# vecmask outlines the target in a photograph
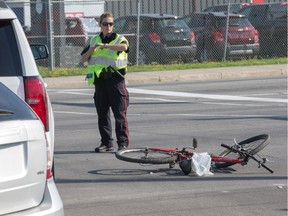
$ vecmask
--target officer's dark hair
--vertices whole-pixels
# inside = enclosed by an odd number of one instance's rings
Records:
[[[112,13],[108,12],[104,12],[100,17],[100,24],[102,24],[103,19],[108,18],[113,18],[114,20],[114,17]]]

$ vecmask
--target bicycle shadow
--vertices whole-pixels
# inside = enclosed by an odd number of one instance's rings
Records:
[[[156,169],[109,169],[95,170],[87,172],[90,174],[99,175],[124,175],[122,176],[131,175],[149,175],[168,176],[181,176],[186,175],[180,170],[182,169],[172,168],[160,168]],[[219,173],[217,174],[231,174],[236,171],[235,169],[228,167],[229,168],[219,169],[210,169],[213,174]],[[188,176],[197,176],[197,174],[192,171],[191,172]]]
[[[153,176],[159,175],[157,176],[170,175],[175,176],[181,174],[181,170],[165,168],[161,168],[159,169],[106,169],[89,171],[88,173],[90,174],[107,176],[111,176],[118,175],[125,176],[129,175],[134,176]]]
[[[177,182],[192,181],[238,181],[253,181],[280,180],[287,180],[287,176],[276,175],[271,175],[263,172],[257,173],[257,177],[254,173],[238,173],[234,175],[237,171],[232,168],[218,169],[212,170],[213,175],[209,176],[198,176],[193,172],[186,176],[180,169],[172,168],[173,169],[167,168],[150,169],[146,169],[104,169],[94,170],[88,171],[88,175],[89,174],[96,176],[102,176],[105,178],[93,178],[93,176],[89,179],[85,178],[84,179],[62,178],[56,178],[55,181],[58,184],[86,183],[106,183],[127,182],[125,183],[134,182],[150,182],[173,181]]]

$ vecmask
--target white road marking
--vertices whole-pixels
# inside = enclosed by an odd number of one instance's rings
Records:
[[[250,101],[282,103],[287,103],[287,99],[282,99],[266,98],[242,96],[220,95],[206,94],[190,93],[169,91],[149,90],[132,88],[128,88],[128,92],[136,94],[143,94],[163,96],[171,96],[179,98],[200,98],[216,100],[225,100],[228,102],[220,102],[198,101],[196,100],[197,103],[210,104],[226,105],[235,106],[265,106],[258,104],[259,105],[244,103],[246,104],[231,103],[227,101]],[[240,117],[244,118],[247,117],[251,118],[275,117],[272,115],[222,115],[224,114],[216,115],[213,114],[211,115],[193,114],[189,113],[173,114],[153,113],[137,114],[133,114],[129,113],[128,115],[133,116],[140,116],[144,115],[146,116],[150,115],[151,116],[155,115],[170,116],[179,116],[202,117],[212,118],[210,117],[219,118],[231,118]],[[91,95],[92,96],[95,89],[59,89],[57,90],[48,90],[50,91],[59,94]],[[169,102],[178,103],[189,103],[192,101],[164,99],[157,97],[158,98],[142,97],[130,97],[131,99],[133,98],[136,100],[149,100]],[[60,114],[77,115],[85,115],[94,116],[98,114],[94,113],[76,112],[58,111],[54,110],[54,113]]]
[[[244,101],[265,102],[284,103],[288,103],[288,99],[270,98],[251,97],[243,96],[219,95],[213,94],[205,94],[193,93],[179,92],[171,91],[151,90],[141,89],[131,88],[127,88],[129,93],[140,94],[158,95],[163,96],[167,96],[193,98],[200,98],[216,100],[221,100],[240,101]],[[89,93],[80,93],[80,91],[82,92],[93,91],[93,89],[67,89],[63,90],[50,90],[51,92],[60,93],[72,94],[85,95],[93,95],[93,92]],[[173,100],[160,99],[158,100],[169,101],[175,101]],[[179,99],[179,102],[186,102],[184,101],[180,101]],[[175,102],[177,101],[176,99]]]
[[[269,102],[288,103],[288,100],[286,99],[269,98],[249,97],[238,96],[222,95],[202,94],[192,93],[178,92],[170,91],[150,90],[131,88],[127,89],[130,93],[143,94],[157,95],[166,96],[185,97],[190,98],[203,98],[217,100],[224,100],[243,101],[250,101]]]
[[[78,89],[72,88],[74,89],[48,89],[49,92],[56,92],[60,93],[69,92],[73,92],[77,91],[75,92],[79,92],[82,91],[80,92],[92,91],[93,93],[94,89]]]
[[[267,105],[262,105],[248,104],[232,103],[227,103],[229,102],[225,103],[222,103],[218,102],[220,103],[214,102],[200,102],[203,104],[218,105],[223,105],[228,106],[226,105],[231,106],[245,106],[250,107],[248,106],[254,107],[258,107],[265,106]]]
[[[159,98],[149,98],[145,97],[147,98],[141,97],[130,97],[132,100],[132,98],[138,100],[136,99],[143,100],[147,100],[152,101],[150,100],[159,101],[169,102],[180,103],[189,103],[189,101],[175,100],[171,100]]]
[[[95,116],[97,114],[93,113],[88,113],[78,112],[74,112],[60,111],[54,111],[54,113],[65,114],[69,114],[84,115],[91,115]]]
[[[86,93],[74,92],[65,92],[65,94],[79,95],[89,95],[93,96],[93,94]],[[58,91],[57,93],[59,93]]]
[[[172,114],[154,113],[145,113],[141,114],[137,113],[139,114],[126,114],[129,116],[169,116],[180,116],[199,117],[207,117],[212,118],[210,117],[217,118],[236,118],[240,117],[243,118],[259,118],[276,117],[273,115],[225,115],[221,114],[219,115],[215,114],[211,115],[203,114],[193,114],[187,113],[177,114]],[[54,113],[64,114],[81,115],[90,115],[94,116],[98,114],[96,113],[90,113],[78,112],[60,111],[54,111]],[[113,116],[113,113],[110,114]]]
[[[217,105],[232,106],[243,106],[250,107],[261,107],[266,106],[268,105],[252,104],[244,104],[238,103],[220,102],[210,102],[200,101],[196,101],[197,103],[213,105]],[[147,100],[151,101],[152,100],[157,101],[161,101],[175,103],[191,103],[191,101],[177,100],[169,100],[160,98],[156,98],[138,97],[130,97],[130,99],[139,100]]]

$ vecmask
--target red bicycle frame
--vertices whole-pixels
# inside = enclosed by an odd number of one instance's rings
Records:
[[[190,152],[185,149],[185,148],[181,150],[173,148],[148,148],[148,149],[156,151],[161,151],[169,153],[176,154],[179,156],[179,159],[183,160],[191,158],[193,156],[193,152]],[[212,163],[213,162],[218,162],[235,163],[242,163],[244,159],[245,158],[231,158],[219,156],[212,155],[210,154]]]

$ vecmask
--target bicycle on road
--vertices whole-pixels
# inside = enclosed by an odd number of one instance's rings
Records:
[[[196,153],[195,150],[197,147],[197,139],[193,137],[193,143],[192,147],[184,147],[180,150],[177,148],[152,148],[154,147],[138,148],[124,149],[116,152],[115,155],[117,159],[128,162],[143,164],[169,164],[169,168],[173,168],[177,163],[185,175],[188,175],[192,171],[191,167],[191,163],[186,161],[191,161],[192,156]],[[238,143],[234,138],[234,144],[231,146],[224,144],[220,145],[226,149],[217,156],[209,153],[211,160],[211,167],[218,169],[226,168],[236,164],[247,165],[249,160],[251,159],[257,162],[258,168],[263,167],[271,173],[273,173],[273,171],[265,165],[267,159],[260,156],[261,155],[256,154],[261,150],[268,145],[271,139],[269,135],[265,134],[261,134],[244,140]]]

